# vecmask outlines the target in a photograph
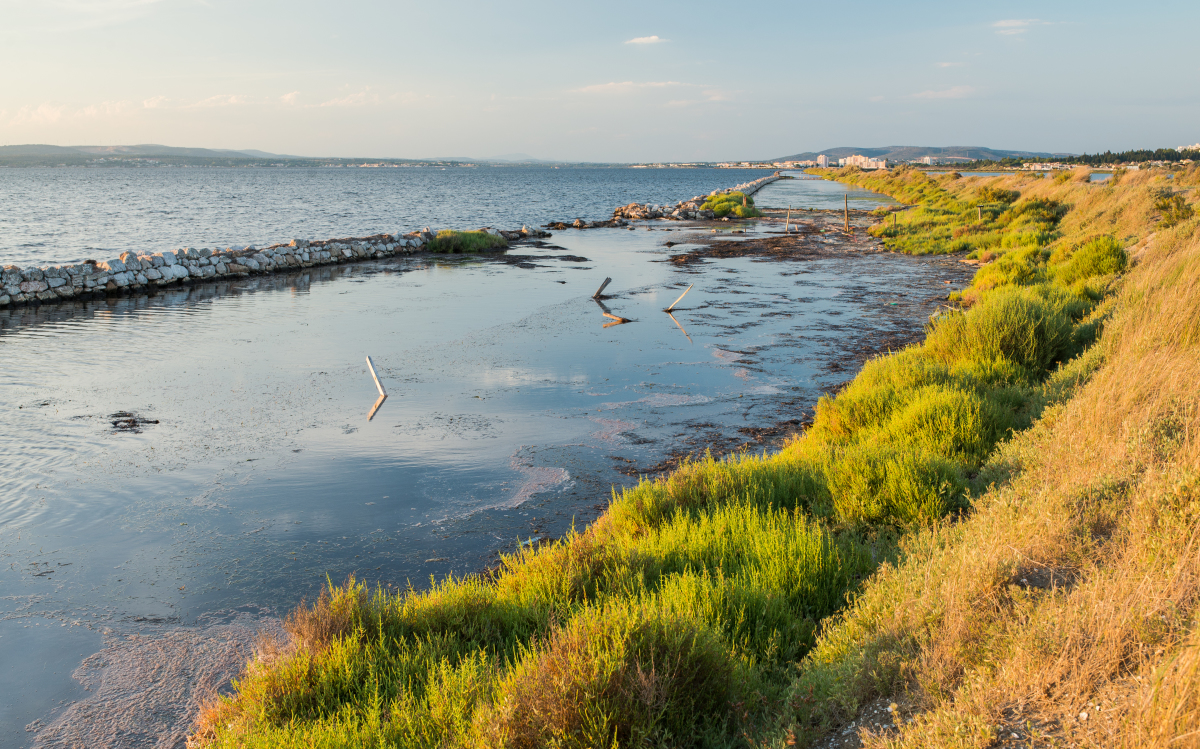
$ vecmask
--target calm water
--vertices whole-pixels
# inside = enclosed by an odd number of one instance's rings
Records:
[[[550,246],[515,250],[520,260],[389,260],[180,289],[154,296],[0,312],[0,557],[0,747],[27,746],[35,737],[60,738],[96,717],[146,729],[136,701],[115,698],[157,686],[171,703],[196,685],[196,673],[170,681],[161,675],[165,662],[186,660],[202,673],[233,620],[263,622],[351,574],[373,584],[423,586],[430,576],[475,571],[525,539],[556,536],[595,517],[616,487],[629,485],[681,450],[747,442],[749,429],[800,417],[822,393],[854,374],[854,353],[881,346],[880,336],[915,334],[946,292],[968,279],[970,269],[952,260],[857,252],[800,261],[721,260],[680,267],[665,260],[688,246],[687,232],[639,229],[559,232]],[[86,687],[71,673],[84,664],[144,663]],[[224,230],[283,221],[284,212],[246,206]],[[137,219],[161,236],[198,232],[191,218]],[[372,356],[390,396],[369,421],[377,394],[363,358]],[[610,275],[608,310],[634,322],[614,326],[590,295]],[[125,411],[149,420],[138,434],[113,429],[112,415]],[[211,172],[229,180],[297,179],[277,173]],[[675,183],[650,195],[689,197],[703,188]],[[607,206],[648,196],[562,199]],[[311,175],[317,180],[391,180],[380,170],[363,177]],[[342,228],[318,234],[355,233],[352,206],[345,204]],[[674,319],[660,311],[693,282]],[[166,179],[150,171],[98,177],[129,180]],[[747,177],[723,170],[712,178],[724,186]],[[387,213],[365,200],[363,211]]]
[[[895,205],[896,201],[885,195],[871,191],[848,187],[847,185],[798,172],[783,172],[794,179],[776,181],[765,186],[755,196],[755,203],[762,208],[829,209],[842,209],[848,196],[850,208],[862,210],[871,210],[884,205]]]
[[[184,246],[217,248],[278,243],[295,238],[320,239],[413,230],[425,227],[471,229],[489,225],[509,230],[561,220],[610,218],[615,207],[633,202],[673,202],[766,176],[770,171],[725,169],[511,168],[331,168],[287,169],[153,168],[141,169],[0,169],[0,264],[39,265],[109,259],[126,250],[153,252]]]

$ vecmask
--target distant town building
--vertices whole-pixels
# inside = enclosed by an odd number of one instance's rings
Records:
[[[1200,143],[1188,146],[1182,146],[1176,149],[1178,151],[1200,151]]]
[[[1075,168],[1074,165],[1066,164],[1059,162],[1027,162],[1022,164],[1022,169],[1027,170],[1041,171],[1060,170],[1066,170]]]
[[[822,154],[817,157],[817,163],[818,167],[825,168],[829,167],[829,156]]]
[[[937,163],[935,157],[926,155],[920,159],[920,163],[926,165],[933,165]]]
[[[887,159],[875,159],[857,154],[839,160],[839,166],[856,166],[863,169],[887,169]]]

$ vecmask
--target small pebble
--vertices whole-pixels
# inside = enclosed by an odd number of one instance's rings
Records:
[[[1086,711],[1079,713],[1079,720],[1084,721],[1088,720],[1088,713]]]

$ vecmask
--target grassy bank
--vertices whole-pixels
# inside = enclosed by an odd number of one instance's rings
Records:
[[[1149,238],[1160,220],[1161,176],[1140,172],[1108,187],[1073,181],[941,179],[912,173],[841,176],[915,206],[876,228],[899,251],[946,251],[957,227],[982,222],[982,196],[1005,205],[985,220],[999,242],[957,250],[997,252],[962,295],[964,305],[933,320],[925,343],[871,361],[843,392],[819,401],[813,427],[776,454],[699,461],[615,495],[607,514],[583,532],[507,557],[493,575],[443,580],[427,591],[396,594],[343,584],[288,618],[289,641],[265,645],[230,697],[209,704],[191,741],[202,746],[625,747],[805,746],[877,698],[902,702],[904,732],[874,745],[987,746],[1026,717],[1061,733],[1085,705],[1125,689],[1119,739],[1164,735],[1196,718],[1200,639],[1194,625],[1200,448],[1195,444],[1200,340],[1200,238],[1193,218]],[[1175,190],[1198,182],[1195,170],[1169,186]]]
[[[441,230],[427,245],[427,251],[435,253],[474,253],[507,248],[508,242],[504,237],[492,234],[482,230],[474,231]]]

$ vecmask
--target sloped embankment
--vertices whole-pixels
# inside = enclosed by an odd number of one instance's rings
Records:
[[[1193,220],[1145,240],[1155,227],[1154,194],[1167,183],[1161,174],[1137,174],[1105,188],[1074,182],[944,179],[902,172],[885,192],[914,191],[922,223],[885,238],[899,249],[919,248],[982,218],[981,189],[1006,190],[994,215],[999,250],[1015,272],[981,276],[962,295],[971,305],[936,318],[924,343],[872,361],[841,394],[821,400],[812,429],[777,454],[695,462],[616,496],[606,515],[582,533],[508,557],[492,575],[439,581],[427,591],[395,594],[346,583],[289,617],[287,641],[266,645],[229,697],[211,703],[197,725],[192,746],[784,746],[811,743],[852,718],[870,699],[897,699],[903,734],[867,740],[922,746],[987,746],[1031,715],[1046,732],[1075,730],[1064,718],[1079,706],[1126,688],[1117,737],[1150,736],[1194,715],[1196,654],[1184,648],[1193,616],[1196,435],[1196,347],[1200,340],[1200,300],[1194,288],[1200,245]],[[1195,185],[1196,170],[1171,184]]]

